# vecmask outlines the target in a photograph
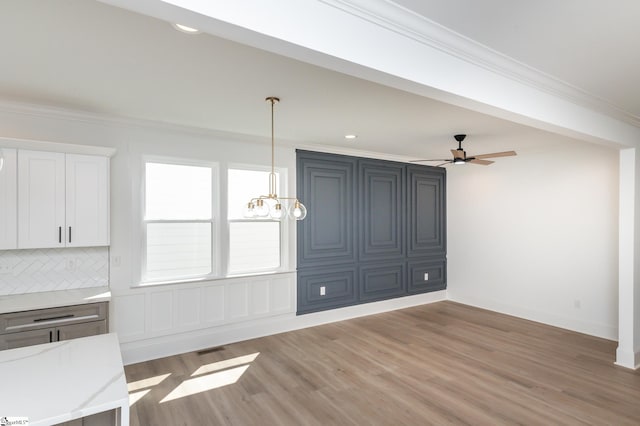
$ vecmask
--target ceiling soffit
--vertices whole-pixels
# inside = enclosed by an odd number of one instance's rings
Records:
[[[576,104],[591,109],[632,125],[640,126],[640,117],[634,115],[617,107],[609,102],[586,91],[514,59],[447,28],[419,14],[390,1],[352,0],[317,0],[323,3],[339,9],[423,44],[442,51],[487,70]]]

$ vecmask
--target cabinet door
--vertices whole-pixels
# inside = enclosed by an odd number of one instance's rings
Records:
[[[0,148],[0,161],[2,164],[2,169],[0,169],[0,250],[13,249],[17,248],[17,206],[16,202],[17,182],[17,151],[13,149]]]
[[[28,346],[46,343],[50,343],[53,339],[53,328],[46,328],[42,329],[34,330],[0,335],[0,350],[11,349]]]
[[[18,248],[41,248],[64,247],[65,207],[65,154],[59,153],[19,150],[18,155]]]
[[[109,159],[105,157],[85,155],[66,154],[66,219],[65,238],[67,247],[109,245]]]
[[[54,340],[68,340],[76,338],[91,336],[95,335],[104,334],[107,332],[106,320],[102,320],[63,326],[57,328],[56,331]]]

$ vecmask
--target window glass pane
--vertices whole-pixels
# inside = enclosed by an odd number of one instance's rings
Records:
[[[228,219],[242,219],[244,207],[251,199],[261,195],[268,195],[269,191],[269,172],[263,171],[249,170],[229,169],[228,174]],[[277,182],[279,183],[279,175],[276,173]]]
[[[211,223],[151,223],[147,225],[146,270],[146,280],[150,281],[165,280],[176,278],[185,278],[210,274],[212,270],[212,230]]]
[[[173,220],[180,219],[187,220],[212,219],[212,169],[208,167],[191,166],[168,164],[146,163],[145,192],[145,220]]]
[[[230,222],[229,273],[238,273],[277,269],[280,265],[280,223],[269,221]]]

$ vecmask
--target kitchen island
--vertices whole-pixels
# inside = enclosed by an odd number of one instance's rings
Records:
[[[48,426],[83,418],[91,415],[116,409],[118,413],[116,425],[129,426],[129,401],[125,375],[117,335],[111,333],[57,342],[0,351],[0,417],[28,417],[30,426]]]

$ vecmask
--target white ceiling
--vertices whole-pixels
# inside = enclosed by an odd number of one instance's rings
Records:
[[[539,149],[542,144],[572,143],[569,139],[376,84],[205,34],[190,36],[174,30],[169,23],[94,1],[78,0],[5,0],[0,2],[0,50],[3,56],[0,74],[0,99],[25,102],[265,137],[269,132],[267,96],[276,95],[283,100],[276,108],[276,137],[308,144],[334,145],[409,157],[443,157],[453,145],[453,133],[469,133],[467,149],[470,154],[515,149],[521,152]],[[640,40],[628,38],[636,29],[620,30],[610,14],[604,24],[594,4],[605,2],[566,0],[577,9],[553,5],[551,0],[537,2],[505,0],[479,2],[472,0],[396,1],[478,41],[618,105],[631,115],[640,116],[640,89],[634,82],[640,71],[637,49],[618,54]],[[636,17],[639,9],[633,0],[615,0],[628,8],[628,14],[619,13],[616,19]],[[355,142],[346,142],[342,136],[348,132],[360,135]],[[589,34],[584,28],[597,28],[596,34]]]

